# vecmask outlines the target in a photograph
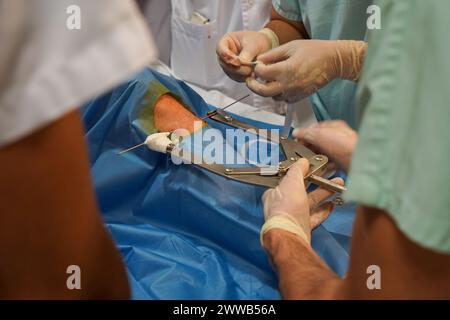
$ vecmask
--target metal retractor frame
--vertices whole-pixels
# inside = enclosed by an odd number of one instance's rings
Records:
[[[307,158],[310,164],[309,170],[305,178],[305,184],[310,183],[321,186],[333,192],[340,193],[346,190],[346,188],[323,177],[327,169],[328,159],[326,156],[315,153],[303,145],[285,136],[271,136],[260,133],[260,128],[245,123],[235,119],[229,114],[222,110],[218,109],[208,113],[207,117],[213,120],[230,126],[236,128],[246,130],[253,129],[257,136],[261,136],[269,141],[279,142],[287,160],[281,161],[278,167],[274,169],[259,167],[228,168],[220,164],[194,164],[200,167],[222,176],[238,181],[250,184],[272,188],[276,187],[292,165],[301,158]]]

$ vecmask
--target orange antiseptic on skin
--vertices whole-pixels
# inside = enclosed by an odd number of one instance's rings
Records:
[[[154,106],[153,114],[153,118],[154,124],[157,130],[161,132],[169,132],[173,131],[177,129],[184,129],[192,133],[194,132],[194,125],[195,121],[202,121],[202,127],[205,127],[207,124],[199,118],[194,115],[188,110],[176,99],[171,95],[166,93],[160,96],[157,100]]]

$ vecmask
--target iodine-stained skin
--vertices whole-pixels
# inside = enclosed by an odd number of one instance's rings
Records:
[[[200,128],[206,127],[208,124],[195,115],[191,106],[186,103],[185,99],[179,95],[180,91],[172,92],[166,85],[155,79],[151,81],[142,89],[146,90],[145,95],[137,107],[138,119],[140,127],[145,131],[147,135],[159,132],[172,132],[177,129],[184,129],[191,133]]]
[[[172,95],[168,94],[163,94],[165,95],[160,96],[155,104],[153,118],[154,116],[154,124],[157,130],[161,132],[171,132],[177,129],[183,129],[187,130],[191,133],[195,132],[194,126],[195,122],[203,122],[202,128],[207,124],[197,117],[188,110],[176,99]]]

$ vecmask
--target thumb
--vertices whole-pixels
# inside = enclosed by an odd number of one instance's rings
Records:
[[[271,64],[286,60],[289,57],[287,53],[287,47],[285,45],[269,50],[269,51],[258,56],[257,60],[262,63],[265,64]]]
[[[253,45],[245,45],[239,54],[239,59],[241,62],[248,63],[252,62],[254,60],[258,53],[258,49]]]
[[[287,178],[283,180],[289,180],[293,179],[298,180],[303,180],[307,173],[308,173],[310,165],[309,166],[309,162],[306,158],[302,158],[296,162],[288,171],[287,174]]]
[[[302,158],[292,165],[289,169],[285,177],[281,181],[277,189],[282,190],[286,190],[290,192],[301,194],[303,192],[306,197],[306,193],[304,181],[304,177],[307,173],[309,169],[309,162],[306,158]]]

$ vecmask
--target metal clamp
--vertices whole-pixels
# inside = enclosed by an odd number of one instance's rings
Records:
[[[262,137],[270,141],[278,141],[287,160],[282,161],[277,167],[256,167],[230,168],[217,164],[195,164],[198,166],[220,175],[242,182],[271,188],[276,187],[292,165],[302,158],[308,159],[310,166],[309,170],[305,178],[305,183],[310,183],[321,186],[331,191],[338,193],[346,191],[345,187],[337,184],[323,177],[326,171],[328,163],[328,158],[323,155],[317,154],[303,145],[286,137],[277,135],[276,136],[263,134],[259,132],[260,128],[248,124],[235,119],[225,111],[221,110],[215,110],[207,117],[213,120],[239,129],[248,130],[253,129],[257,135]]]

